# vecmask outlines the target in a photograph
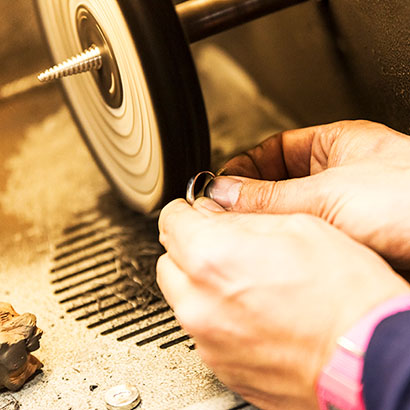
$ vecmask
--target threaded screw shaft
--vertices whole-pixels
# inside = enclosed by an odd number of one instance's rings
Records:
[[[92,46],[82,52],[82,53],[68,59],[63,62],[52,67],[39,74],[37,78],[41,82],[49,82],[60,78],[95,70],[99,70],[102,66],[102,56],[99,47],[92,45]]]

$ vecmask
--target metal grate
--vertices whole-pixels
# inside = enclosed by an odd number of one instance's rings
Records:
[[[67,312],[89,329],[98,329],[101,335],[115,335],[118,342],[131,342],[139,346],[151,345],[161,349],[168,349],[185,342],[190,350],[196,349],[193,340],[179,325],[157,286],[155,280],[156,274],[155,270],[157,259],[164,251],[158,241],[157,217],[138,215],[120,205],[109,195],[102,200],[105,206],[81,212],[74,216],[71,224],[63,229],[54,244],[52,255],[51,282],[55,287],[54,293]],[[228,410],[254,410],[255,408],[246,403],[240,403]]]
[[[131,341],[140,346],[155,342],[163,350],[191,339],[177,322],[170,308],[164,300],[155,282],[155,267],[157,259],[164,251],[158,242],[157,218],[137,215],[126,209],[122,209],[116,212],[110,212],[108,216],[97,209],[90,210],[76,215],[72,224],[64,229],[54,246],[51,280],[60,303],[65,305],[68,313],[75,315],[76,320],[85,322],[88,329],[99,328],[101,335],[116,334],[118,342]],[[187,347],[194,349],[192,340]]]

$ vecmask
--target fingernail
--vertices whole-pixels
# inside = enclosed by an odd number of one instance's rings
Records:
[[[227,209],[232,208],[237,203],[243,184],[242,182],[232,178],[228,177],[217,177],[209,184],[206,190],[206,194],[212,199],[220,205]]]

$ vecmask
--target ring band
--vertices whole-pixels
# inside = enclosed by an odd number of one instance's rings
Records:
[[[216,176],[216,175],[210,171],[202,171],[190,179],[187,185],[186,196],[186,200],[191,206],[195,202],[196,198],[200,196],[203,196],[203,192],[204,192],[206,187],[212,179],[213,180]],[[200,190],[195,191],[195,186],[198,181],[199,178],[203,177],[204,176],[205,176],[205,180],[203,185]]]

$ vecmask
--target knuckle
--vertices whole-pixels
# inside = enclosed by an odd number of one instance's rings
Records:
[[[219,270],[218,268],[221,264],[221,258],[219,255],[219,253],[201,246],[201,247],[195,248],[195,264],[196,268],[193,274],[193,280],[200,283],[208,283],[215,272]]]
[[[372,127],[376,125],[379,126],[380,124],[367,120],[361,119],[357,119],[359,120],[348,120],[342,121],[342,124],[347,128],[352,128],[363,127],[368,128],[369,126]]]
[[[178,320],[181,325],[191,336],[196,337],[202,338],[208,334],[210,329],[209,325],[210,321],[209,317],[206,314],[206,308],[201,304],[197,303],[197,301],[190,298],[190,300],[182,305],[178,306],[175,311],[175,314]]]
[[[290,232],[297,233],[304,235],[309,235],[309,233],[314,226],[316,226],[318,218],[312,215],[303,213],[299,213],[291,215],[287,219],[287,228]]]
[[[169,226],[175,216],[175,211],[183,204],[186,202],[182,199],[176,199],[169,203],[162,209],[160,214],[158,223],[159,229],[162,232],[167,233],[168,231]]]
[[[224,166],[225,170],[225,173],[232,175],[247,177],[251,177],[255,175],[254,174],[253,163],[249,156],[244,153],[241,153],[227,162]]]
[[[160,231],[158,239],[160,243],[163,247],[167,248],[167,246],[166,237],[167,237],[165,232],[164,231]]]
[[[248,191],[246,199],[248,207],[257,211],[263,211],[272,204],[277,196],[278,184],[274,182],[264,182],[266,181],[253,184]]]
[[[221,359],[218,354],[218,352],[213,349],[208,348],[199,343],[197,346],[197,351],[199,355],[203,361],[208,366],[215,371],[216,370],[221,367]]]
[[[335,122],[330,124],[319,126],[319,130],[322,132],[317,133],[323,138],[334,139],[343,135],[350,132],[359,130],[360,131],[367,130],[370,128],[379,127],[382,125],[368,120],[359,119],[357,120],[344,120]]]
[[[298,213],[299,214],[284,215],[281,224],[277,226],[281,233],[279,242],[277,245],[278,249],[287,249],[306,245],[312,242],[312,237],[317,231],[316,217],[308,214]]]
[[[224,265],[226,260],[229,256],[229,250],[227,250],[227,244],[221,238],[222,235],[215,227],[209,226],[203,229],[200,235],[197,235],[189,240],[186,246],[188,247],[187,252],[191,260],[191,265],[193,268],[191,272],[191,279],[198,283],[209,284],[214,276],[219,274]]]
[[[165,268],[165,266],[166,258],[168,257],[167,254],[162,254],[158,259],[156,265],[156,270],[158,274],[162,273]]]
[[[162,254],[158,259],[156,265],[156,279],[158,286],[162,289],[164,283],[164,279],[167,275],[168,259],[169,258],[168,254]]]

